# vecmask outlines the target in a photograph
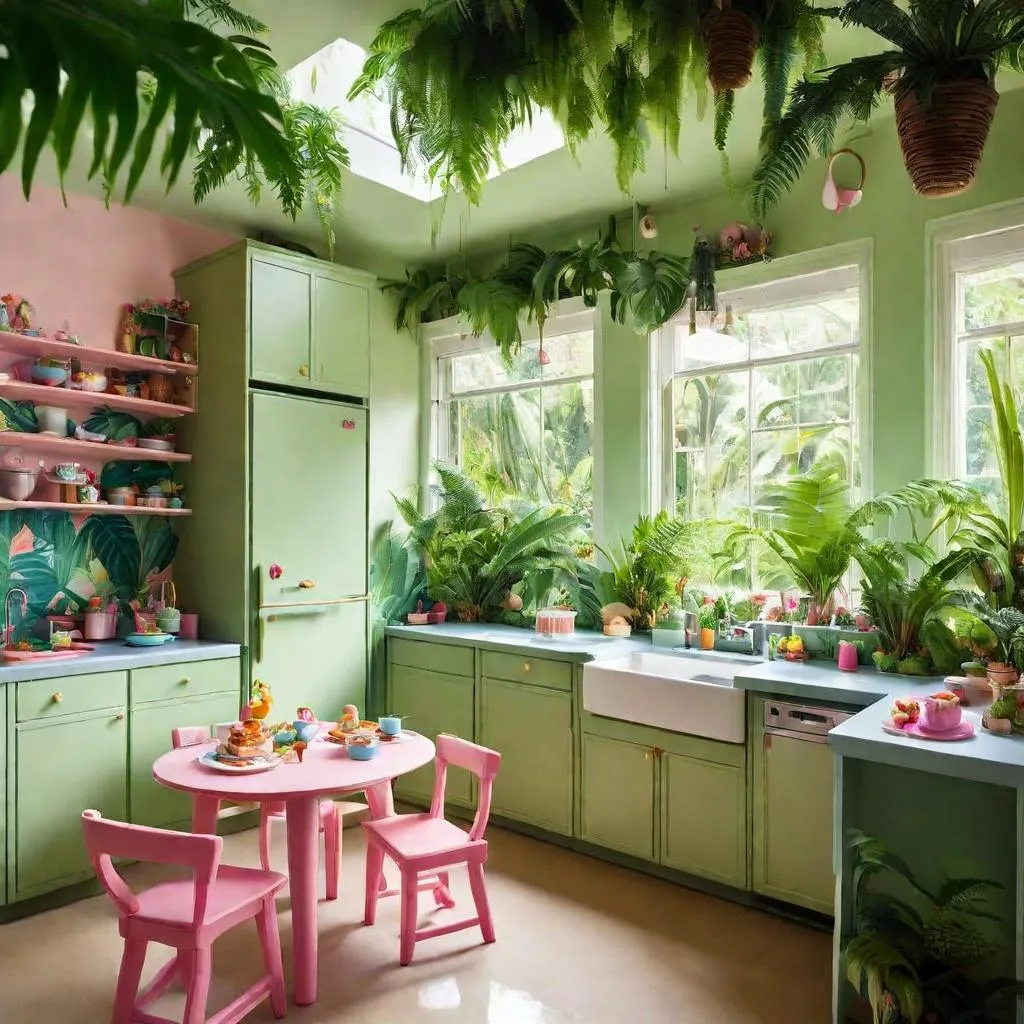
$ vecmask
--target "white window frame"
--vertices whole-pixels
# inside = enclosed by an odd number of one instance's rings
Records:
[[[858,355],[856,408],[851,418],[857,446],[862,495],[872,495],[872,419],[871,354],[873,241],[865,239],[720,272],[717,277],[720,308],[730,303],[737,312],[829,294],[842,287],[842,274],[848,271],[851,284],[857,284],[859,300],[859,345],[831,347],[791,355],[773,356],[740,363],[701,368],[700,373],[757,368],[823,356],[853,352]],[[651,419],[651,507],[675,512],[673,426],[672,386],[675,375],[673,329],[689,321],[685,311],[652,335],[651,380],[652,408],[658,411]]]
[[[451,356],[492,350],[496,344],[489,334],[474,337],[464,319],[457,316],[421,326],[419,334],[423,356],[426,360],[425,377],[429,383],[429,411],[428,438],[421,481],[424,494],[429,492],[429,484],[433,482],[432,462],[443,453],[449,453],[448,418],[443,413],[443,406],[451,397],[441,369],[441,361]],[[544,325],[544,341],[567,334],[589,331],[593,336],[593,372],[586,375],[552,378],[549,383],[555,385],[592,380],[594,389],[593,462],[593,527],[595,535],[600,523],[600,491],[602,476],[601,416],[598,408],[599,312],[597,308],[586,306],[581,298],[562,299],[553,307]],[[543,381],[543,371],[540,379],[473,391],[474,395],[534,389]],[[540,336],[537,324],[522,322],[521,327],[523,343],[536,342]]]
[[[1024,202],[1014,201],[933,222],[926,229],[928,273],[925,278],[931,285],[930,318],[926,344],[930,347],[931,386],[925,390],[931,402],[931,442],[928,462],[932,476],[949,479],[958,478],[966,468],[961,465],[964,426],[962,385],[958,372],[958,345],[964,340],[984,340],[1024,334],[1024,323],[960,331],[962,296],[957,285],[957,275],[991,269],[1024,257]]]

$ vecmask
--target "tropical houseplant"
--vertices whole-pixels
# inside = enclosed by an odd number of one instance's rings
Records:
[[[874,1024],[918,1024],[922,1021],[960,1022],[964,1024],[993,1024],[1006,1018],[999,1012],[1022,987],[1006,977],[980,980],[975,968],[988,966],[1005,943],[999,912],[1003,886],[988,880],[968,877],[949,878],[936,891],[923,885],[904,860],[867,834],[851,829],[852,933],[844,942],[842,955],[847,977],[860,996],[870,1004]]]
[[[653,517],[645,515],[639,517],[628,540],[621,538],[613,550],[597,547],[608,563],[616,599],[631,610],[630,625],[637,630],[647,630],[653,627],[662,608],[675,601],[685,585],[681,561],[685,536],[693,528],[691,524],[661,511]]]
[[[730,18],[750,27],[745,36],[758,46],[765,83],[766,114],[781,108],[795,60],[802,54],[815,58],[820,52],[821,18],[810,0],[731,0],[735,11],[717,13],[718,0],[619,0],[581,4],[566,0],[548,0],[544,3],[508,3],[503,0],[437,0],[401,13],[382,25],[370,46],[368,59],[351,95],[384,88],[390,100],[393,133],[404,162],[416,164],[446,192],[458,186],[475,204],[492,165],[501,165],[502,147],[515,130],[528,126],[537,106],[556,115],[572,152],[600,126],[614,145],[617,180],[624,192],[644,165],[654,127],[674,154],[678,151],[684,95],[691,91],[705,108],[709,69],[718,86],[732,90],[741,82],[717,76],[723,62],[708,51],[721,54]],[[748,76],[755,50],[748,45],[743,58]]]
[[[553,507],[525,509],[486,507],[481,495],[459,469],[440,463],[433,464],[440,480],[437,511],[424,516],[411,498],[396,499],[398,510],[410,529],[410,541],[423,558],[428,596],[454,609],[463,622],[497,617],[514,587],[526,613],[541,605],[551,591],[573,582],[577,576],[576,542],[586,520]]]
[[[974,181],[998,99],[994,78],[1001,67],[1024,71],[1024,10],[1018,0],[910,0],[908,11],[893,0],[851,0],[830,12],[845,26],[871,29],[887,47],[878,53],[860,56],[795,84],[784,117],[765,135],[761,162],[754,175],[752,209],[760,221],[798,179],[813,150],[826,157],[833,149],[837,127],[846,116],[865,122],[883,96],[890,95],[894,101],[897,129],[903,158],[917,194],[929,197],[950,196],[966,190]]]
[[[171,187],[204,128],[213,131],[248,165],[259,166],[270,181],[279,182],[284,208],[294,215],[302,201],[302,170],[286,137],[283,112],[277,100],[262,88],[256,64],[270,59],[267,45],[248,36],[221,34],[185,15],[215,9],[234,10],[222,0],[157,0],[148,4],[106,0],[5,0],[0,25],[0,118],[5,126],[0,152],[0,172],[20,155],[23,190],[28,196],[43,148],[52,148],[61,181],[67,171],[88,109],[92,130],[90,178],[99,173],[112,188],[127,164],[125,199],[131,198],[153,156],[159,128],[174,118],[157,159],[160,177]]]
[[[969,569],[973,557],[970,551],[954,550],[939,560],[926,544],[911,542],[899,542],[887,539],[861,544],[854,553],[862,572],[862,604],[879,635],[879,649],[871,656],[880,670],[911,675],[927,675],[933,667],[943,671],[954,671],[960,662],[960,654],[950,656],[951,663],[937,664],[943,654],[955,649],[943,620],[943,609],[957,601],[956,581]],[[915,560],[924,566],[916,578],[911,575],[911,567]]]

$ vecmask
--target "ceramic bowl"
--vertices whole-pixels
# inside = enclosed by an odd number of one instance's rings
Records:
[[[347,747],[348,756],[353,760],[366,761],[373,759],[379,752],[379,741],[374,737],[355,737],[348,740]]]
[[[28,498],[35,489],[38,475],[38,469],[1,469],[0,474],[0,496],[10,500],[22,501]]]
[[[66,380],[68,376],[68,371],[62,367],[44,366],[36,364],[31,367],[31,377],[33,382],[47,386],[58,386],[63,384]]]
[[[402,730],[402,718],[398,716],[381,716],[378,721],[379,729],[384,735],[393,736],[400,734]]]

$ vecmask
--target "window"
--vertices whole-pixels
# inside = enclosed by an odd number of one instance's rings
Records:
[[[487,339],[436,338],[438,411],[435,456],[459,466],[491,503],[517,497],[536,503],[559,503],[593,520],[594,464],[594,336],[591,312],[548,322],[543,346],[544,364],[538,340],[526,341],[512,368],[505,366],[495,345]]]
[[[983,349],[995,352],[997,367],[1016,393],[1019,403],[1024,397],[1024,229],[1014,229],[952,243],[949,250],[953,340],[952,458],[948,460],[948,472],[990,494],[999,488],[999,475],[991,440],[992,408],[986,373],[979,357]]]
[[[721,294],[720,309],[732,308],[732,325],[728,328],[722,315],[693,334],[685,317],[662,329],[658,350],[662,414],[661,504],[687,520],[749,520],[766,486],[803,472],[826,456],[842,461],[854,501],[861,487],[860,388],[864,308],[859,264],[779,280]]]

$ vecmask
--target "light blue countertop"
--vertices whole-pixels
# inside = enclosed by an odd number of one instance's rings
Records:
[[[823,662],[759,661],[753,658],[735,674],[734,685],[744,690],[808,701],[816,701],[862,709],[829,733],[829,745],[842,756],[1024,789],[1024,737],[995,735],[980,727],[980,707],[969,710],[977,731],[973,738],[955,742],[926,741],[887,733],[881,729],[893,699],[926,695],[941,688],[942,678],[915,678],[884,674],[863,666],[855,673],[840,672],[836,666]],[[385,631],[389,636],[474,646],[519,653],[528,650],[556,660],[586,661],[620,657],[644,649],[673,656],[671,648],[653,648],[647,636],[612,640],[580,630],[571,640],[550,642],[539,639],[529,630],[500,625],[448,623],[429,627],[392,626]],[[715,660],[716,655],[693,650],[677,656]]]
[[[130,647],[122,640],[95,642],[96,651],[72,658],[5,663],[0,663],[0,684],[31,680],[69,677],[76,675],[135,669],[151,666],[240,657],[240,644],[209,641],[174,640],[159,647]]]

